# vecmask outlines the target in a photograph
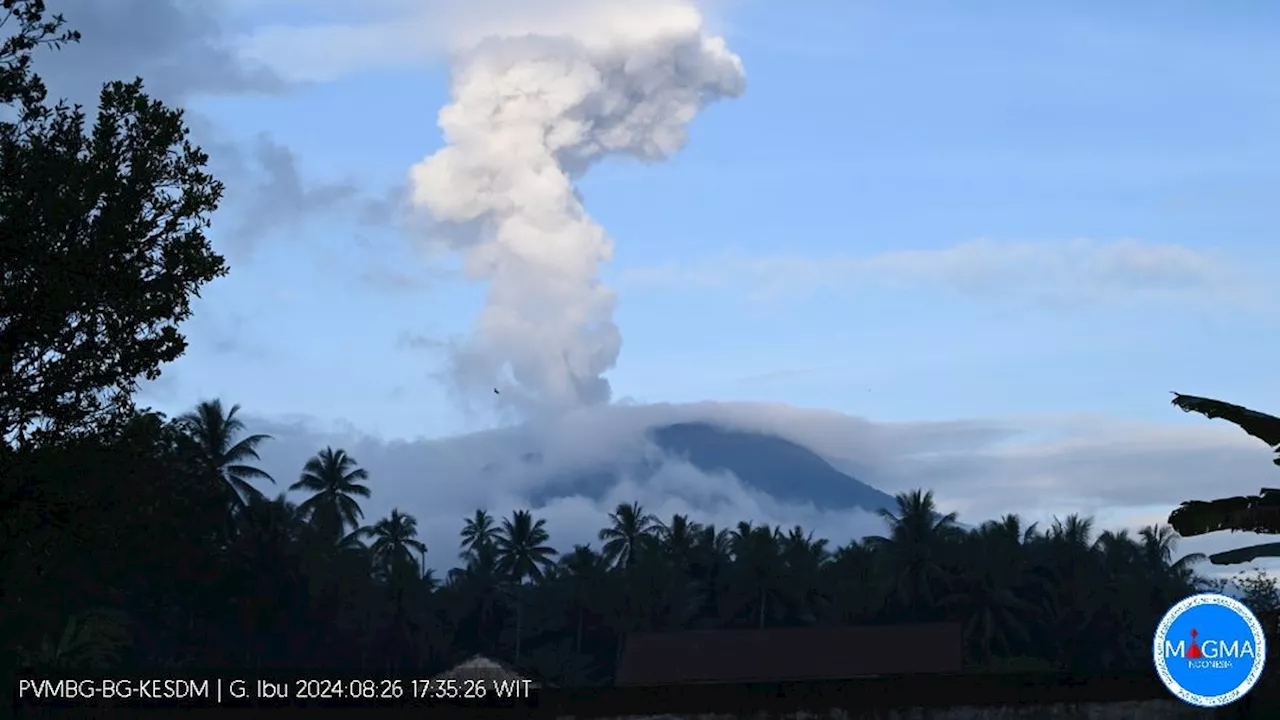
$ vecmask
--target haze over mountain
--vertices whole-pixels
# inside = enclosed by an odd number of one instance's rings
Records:
[[[599,501],[625,474],[642,482],[660,472],[667,461],[684,463],[706,475],[722,474],[738,479],[745,489],[766,495],[782,503],[798,505],[812,504],[818,510],[855,510],[872,511],[896,508],[895,498],[835,469],[828,461],[801,445],[772,434],[729,429],[709,422],[687,422],[652,427],[644,435],[653,445],[643,459],[619,459],[602,467],[571,473],[562,473],[548,480],[545,488],[530,495],[531,502],[542,505],[564,495],[580,495]],[[530,454],[520,458],[524,470],[535,472],[542,455]]]
[[[1132,527],[1161,522],[1177,499],[1202,493],[1204,477],[1229,476],[1246,485],[1267,483],[1272,472],[1266,448],[1225,425],[1132,423],[1087,415],[931,422],[876,422],[839,413],[776,404],[703,402],[683,404],[615,405],[585,409],[548,421],[432,439],[393,439],[374,435],[347,424],[245,415],[250,429],[274,436],[263,448],[263,467],[282,483],[291,482],[304,461],[324,445],[344,448],[370,473],[376,492],[365,504],[366,516],[376,519],[395,507],[418,516],[432,566],[451,566],[463,518],[481,507],[501,516],[517,508],[532,508],[545,519],[558,547],[590,542],[616,504],[637,502],[663,519],[680,512],[724,527],[744,520],[789,526],[798,523],[835,543],[883,532],[883,522],[871,513],[891,494],[921,488],[933,490],[942,509],[957,512],[969,526],[1012,512],[1043,524],[1073,512],[1095,515],[1103,527]],[[1185,541],[1185,551],[1218,551],[1245,541],[1246,537],[1209,536]]]

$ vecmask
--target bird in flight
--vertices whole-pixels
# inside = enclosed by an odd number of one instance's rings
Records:
[[[496,388],[494,388],[493,391],[495,395],[500,394],[499,390]]]

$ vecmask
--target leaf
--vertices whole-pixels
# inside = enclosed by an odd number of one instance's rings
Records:
[[[1212,419],[1224,419],[1238,426],[1250,435],[1263,441],[1275,452],[1280,453],[1280,418],[1233,404],[1211,399],[1174,393],[1173,404],[1186,412],[1195,412]],[[1273,460],[1276,465],[1280,465],[1280,457]]]
[[[1180,535],[1186,537],[1226,530],[1238,532],[1251,532],[1267,534],[1280,534],[1280,489],[1262,488],[1258,496],[1240,496],[1207,501],[1186,501],[1171,513],[1168,522]]]
[[[1214,565],[1229,565],[1250,562],[1256,559],[1264,557],[1271,558],[1280,557],[1280,543],[1264,543],[1223,552],[1211,555],[1209,559]]]

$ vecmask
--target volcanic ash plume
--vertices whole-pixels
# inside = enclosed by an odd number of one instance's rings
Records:
[[[470,337],[454,353],[452,369],[459,390],[491,396],[528,414],[608,402],[612,390],[603,375],[617,363],[622,338],[613,318],[616,297],[600,280],[601,265],[612,258],[612,243],[603,229],[586,213],[573,181],[605,155],[628,155],[647,161],[660,161],[683,147],[689,122],[708,103],[743,92],[745,77],[740,59],[727,49],[722,39],[705,35],[702,17],[690,6],[650,0],[637,12],[622,14],[623,5],[596,4],[594,14],[573,14],[571,22],[533,34],[492,36],[456,56],[452,70],[452,102],[438,114],[446,146],[411,169],[413,203],[450,226],[450,247],[463,255],[469,276],[488,283],[487,300]]]

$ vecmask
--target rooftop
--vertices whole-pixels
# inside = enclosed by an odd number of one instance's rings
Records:
[[[439,674],[433,679],[481,680],[498,681],[521,680],[528,679],[532,680],[497,661],[480,655],[475,655],[449,670]],[[534,680],[532,686],[538,688],[539,684]]]
[[[779,682],[803,680],[835,680],[882,675],[961,672],[963,638],[958,623],[907,625],[806,627],[747,630],[712,630],[654,634],[635,634],[628,639],[616,680],[617,685],[650,685],[705,682]]]

